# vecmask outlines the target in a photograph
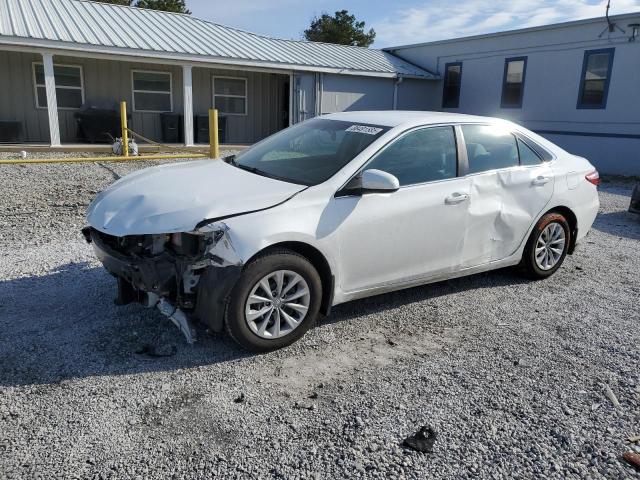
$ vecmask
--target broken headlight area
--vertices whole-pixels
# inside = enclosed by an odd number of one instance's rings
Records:
[[[118,279],[116,304],[123,305],[136,301],[150,307],[156,306],[181,329],[189,342],[193,341],[194,331],[188,320],[198,319],[216,331],[222,330],[222,316],[224,312],[224,302],[240,274],[242,263],[234,248],[228,233],[228,227],[223,223],[211,223],[194,232],[121,236],[113,236],[90,227],[83,229],[83,236],[91,243],[98,258],[109,272]]]

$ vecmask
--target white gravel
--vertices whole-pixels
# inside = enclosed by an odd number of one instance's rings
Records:
[[[143,164],[103,164],[0,166],[0,478],[323,478],[640,478],[640,474],[619,458],[630,447],[626,437],[640,434],[640,218],[626,212],[633,183],[609,178],[601,188],[601,213],[590,235],[556,275],[543,282],[527,282],[508,269],[339,305],[326,320],[291,348],[265,355],[247,355],[224,336],[204,336],[192,347],[186,344],[175,327],[158,313],[135,305],[117,307],[112,304],[115,282],[100,266],[79,233],[88,201],[117,177]],[[432,455],[403,449],[402,439],[423,425],[432,425],[438,434]],[[173,356],[159,357],[137,354],[146,345],[177,352]],[[601,384],[609,385],[621,404],[614,409]]]

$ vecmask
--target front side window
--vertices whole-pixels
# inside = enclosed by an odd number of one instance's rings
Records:
[[[582,74],[578,102],[578,108],[606,108],[606,103],[615,49],[607,49],[586,51],[584,57]]]
[[[495,126],[487,125],[463,125],[461,127],[466,145],[468,161],[468,173],[474,173],[517,166],[519,163],[518,149],[515,136],[510,132]]]
[[[213,77],[213,89],[214,107],[221,113],[228,115],[247,115],[247,80],[244,78],[220,77]]]
[[[417,184],[433,181],[455,178],[457,173],[457,154],[455,137],[453,127],[434,127],[421,129],[410,132],[396,140],[379,153],[366,165],[364,169],[376,169],[384,171],[397,177],[401,186]]]
[[[54,75],[56,87],[56,91],[57,105],[59,109],[77,109],[81,107],[84,102],[84,87],[81,67],[68,65],[54,65]],[[47,97],[46,92],[44,68],[42,63],[33,63],[34,75],[34,80],[36,92],[36,102],[38,108],[47,108]]]
[[[527,57],[520,57],[518,58],[509,58],[505,60],[505,65],[503,83],[502,100],[501,104],[502,108],[521,108],[522,104],[524,89],[524,85]]]
[[[295,125],[265,139],[237,156],[228,160],[231,164],[254,173],[302,185],[316,185],[327,180],[345,166],[374,141],[382,136],[390,128],[385,126],[362,124],[344,121],[316,118],[311,120]]]
[[[462,62],[457,62],[455,63],[447,63],[445,66],[445,71],[443,91],[443,108],[458,108],[460,95],[461,86]]]
[[[144,71],[134,71],[132,73],[134,111],[141,112],[170,112],[173,110],[172,105],[172,78],[171,73],[166,72]]]

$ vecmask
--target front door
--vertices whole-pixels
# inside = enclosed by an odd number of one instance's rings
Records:
[[[460,267],[465,227],[469,187],[468,179],[457,177],[457,152],[453,126],[419,128],[405,134],[377,154],[364,168],[382,170],[397,176],[401,189],[392,193],[371,193],[360,196],[338,197],[332,200],[330,207],[341,220],[339,228],[340,262],[341,268],[339,282],[343,291],[349,293],[406,282],[419,278],[456,270]]]

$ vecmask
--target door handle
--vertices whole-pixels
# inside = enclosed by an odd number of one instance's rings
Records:
[[[537,176],[532,182],[533,185],[536,186],[542,186],[550,182],[551,178],[549,177],[541,176]]]
[[[469,200],[469,196],[470,195],[462,193],[456,192],[451,195],[445,198],[445,204],[453,205],[454,204],[458,204],[465,201]]]

